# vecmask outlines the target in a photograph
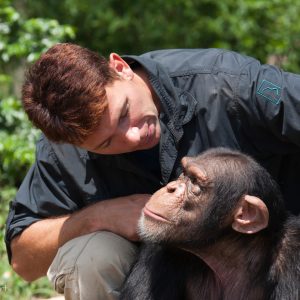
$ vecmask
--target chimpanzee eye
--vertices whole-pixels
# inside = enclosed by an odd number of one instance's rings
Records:
[[[193,184],[192,187],[191,192],[196,196],[200,195],[202,191],[202,190],[199,184],[195,183],[197,184]]]
[[[198,196],[202,191],[202,189],[196,177],[191,176],[190,178],[189,191],[190,192],[195,195]]]
[[[197,181],[196,177],[192,176],[191,175],[190,179],[192,183],[192,184],[196,184],[197,182]]]

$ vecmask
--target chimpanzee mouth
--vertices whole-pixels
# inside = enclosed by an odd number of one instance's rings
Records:
[[[157,221],[167,223],[171,223],[171,222],[162,216],[150,210],[145,206],[143,209],[143,212],[146,217],[150,217],[151,219],[155,219]]]

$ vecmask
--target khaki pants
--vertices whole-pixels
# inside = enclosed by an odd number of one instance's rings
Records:
[[[110,232],[101,231],[82,236],[69,241],[59,249],[47,273],[49,279],[52,283],[56,291],[64,294],[66,300],[114,300],[118,299],[121,286],[136,256],[138,247],[133,243],[117,235]]]

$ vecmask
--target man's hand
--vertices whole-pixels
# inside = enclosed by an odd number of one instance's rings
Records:
[[[102,208],[103,209],[102,218],[103,224],[107,224],[108,227],[104,229],[113,232],[124,237],[129,240],[133,241],[137,241],[139,238],[137,234],[137,224],[143,208],[145,204],[149,199],[152,196],[148,194],[136,194],[127,197],[123,197],[117,198],[113,200],[104,201]]]

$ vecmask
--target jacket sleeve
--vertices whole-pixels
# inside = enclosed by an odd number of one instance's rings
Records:
[[[260,150],[266,150],[277,153],[284,154],[285,151],[292,152],[299,152],[300,144],[300,75],[285,72],[274,66],[268,65],[261,65],[257,60],[249,59],[242,68],[238,84],[236,97],[241,109],[241,116],[244,123],[248,123],[247,129],[254,132],[258,147],[266,148]]]
[[[44,142],[43,137],[37,144],[36,162],[29,170],[20,187],[16,195],[15,199],[11,202],[8,217],[6,223],[6,232],[5,239],[9,260],[11,259],[11,254],[10,243],[13,238],[33,223],[47,217],[67,214],[78,209],[80,204],[80,200],[72,195],[73,191],[69,188],[63,175],[56,161],[49,144]]]

